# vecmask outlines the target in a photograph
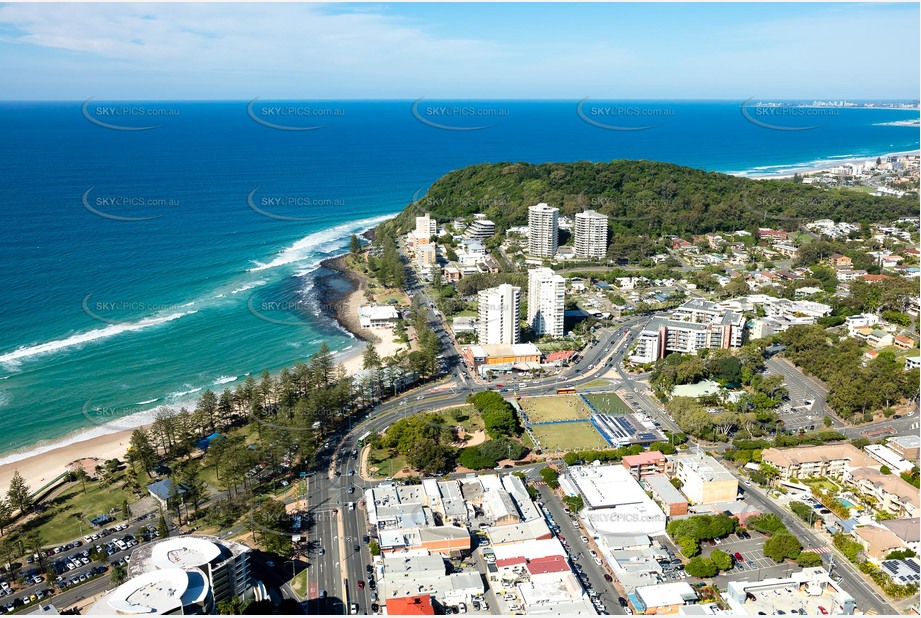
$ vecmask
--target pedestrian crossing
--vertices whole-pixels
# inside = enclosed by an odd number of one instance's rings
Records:
[[[812,551],[819,554],[830,554],[832,550],[831,549],[828,545],[824,545],[824,546],[817,547],[809,550],[807,551]]]
[[[918,430],[921,425],[917,420],[916,422],[912,423],[909,427],[910,430]]]

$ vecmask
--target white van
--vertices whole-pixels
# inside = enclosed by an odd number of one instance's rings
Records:
[[[353,502],[349,502],[348,505],[348,510],[350,511],[354,511],[355,507],[355,503]]]

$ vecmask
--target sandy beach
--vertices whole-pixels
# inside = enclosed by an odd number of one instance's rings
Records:
[[[336,320],[340,326],[363,342],[336,361],[344,366],[349,375],[353,375],[362,369],[362,356],[368,342],[373,342],[379,355],[383,357],[392,356],[401,350],[409,350],[409,344],[393,341],[393,330],[385,328],[362,329],[358,319],[358,310],[361,305],[368,304],[365,295],[367,282],[347,267],[344,262],[344,255],[323,262],[322,266],[337,273],[340,277],[349,281],[354,288],[348,292],[328,299],[329,316]]]
[[[96,457],[104,460],[114,458],[125,459],[132,429],[124,429],[110,434],[67,439],[67,443],[57,447],[37,448],[38,452],[13,462],[0,465],[0,494],[4,494],[15,471],[18,470],[32,490],[38,489],[66,470],[69,463],[85,457]],[[335,276],[349,280],[351,289],[345,293],[332,295],[327,299],[326,310],[327,315],[356,337],[356,345],[351,349],[337,356],[336,362],[343,365],[350,376],[362,369],[362,356],[367,342],[373,341],[381,357],[392,356],[402,350],[408,350],[410,345],[394,341],[391,329],[361,329],[357,317],[358,307],[367,302],[364,297],[366,281],[346,268],[341,257],[327,260],[324,266],[336,272]]]
[[[836,167],[847,164],[856,165],[860,165],[874,162],[879,158],[884,159],[889,156],[919,156],[921,151],[915,150],[911,151],[895,152],[877,155],[824,161],[814,167],[799,169],[793,172],[758,174],[744,175],[745,177],[758,180],[784,179],[791,178],[795,175],[803,176],[823,172]]]
[[[130,439],[131,430],[124,430],[115,433],[93,437],[56,448],[10,463],[0,466],[0,493],[5,493],[16,470],[18,470],[33,491],[38,489],[66,470],[69,463],[85,457],[96,457],[103,460],[115,458],[124,459]]]

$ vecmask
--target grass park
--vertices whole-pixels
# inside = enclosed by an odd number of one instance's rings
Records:
[[[94,530],[88,521],[92,518],[114,510],[113,517],[117,520],[121,520],[121,509],[124,501],[135,502],[136,498],[123,489],[120,482],[106,486],[98,481],[86,481],[86,492],[80,482],[71,483],[65,486],[61,493],[49,500],[50,505],[47,510],[37,515],[30,525],[31,529],[39,529],[44,544],[57,545],[74,539]],[[126,472],[120,472],[117,478],[122,476]]]
[[[599,413],[614,415],[630,413],[632,410],[619,396],[614,393],[598,393],[594,394],[586,394],[585,398],[597,409]]]
[[[540,442],[542,450],[546,452],[581,450],[596,448],[604,448],[609,446],[590,422],[575,422],[556,424],[532,426],[531,431]]]
[[[564,420],[589,419],[589,411],[578,396],[568,395],[553,395],[542,397],[524,398],[519,402],[528,418],[530,424]]]

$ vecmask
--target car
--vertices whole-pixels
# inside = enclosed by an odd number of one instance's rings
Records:
[[[327,596],[327,591],[324,589],[319,591],[319,598],[326,598]]]
[[[380,607],[377,603],[372,603],[370,607],[372,612],[376,613],[379,611]]]
[[[745,486],[750,487],[751,485],[751,481],[749,480],[745,480],[744,483]]]
[[[374,580],[369,580],[368,582],[368,586],[371,590],[375,590],[376,588],[376,584]]]
[[[374,569],[372,565],[368,564],[367,566],[366,564],[366,570],[368,574],[373,573]]]
[[[895,420],[903,418],[902,417],[902,415],[900,414],[896,414],[891,417]]]
[[[735,552],[733,555],[735,559],[739,562],[744,562],[744,558],[740,552]]]
[[[715,546],[716,546],[716,542],[712,539],[707,539],[706,541],[708,545],[712,547]]]
[[[606,582],[613,582],[613,579],[611,575],[607,573],[604,573],[603,576]]]
[[[325,548],[319,548],[318,552],[320,556],[325,554]]]
[[[363,590],[365,586],[365,582],[362,580],[358,580],[357,585],[357,586],[359,590]]]
[[[425,396],[424,395],[420,395],[415,398],[419,401],[424,400]]]
[[[594,550],[590,550],[589,553],[593,558],[597,557],[597,552]]]
[[[822,606],[818,606],[818,608],[819,610],[822,615],[828,615],[828,611]]]
[[[357,603],[351,603],[350,606],[350,614],[353,615],[357,615],[359,611],[359,607]]]
[[[598,557],[594,558],[594,562],[599,566],[602,566],[603,564],[603,563]]]

